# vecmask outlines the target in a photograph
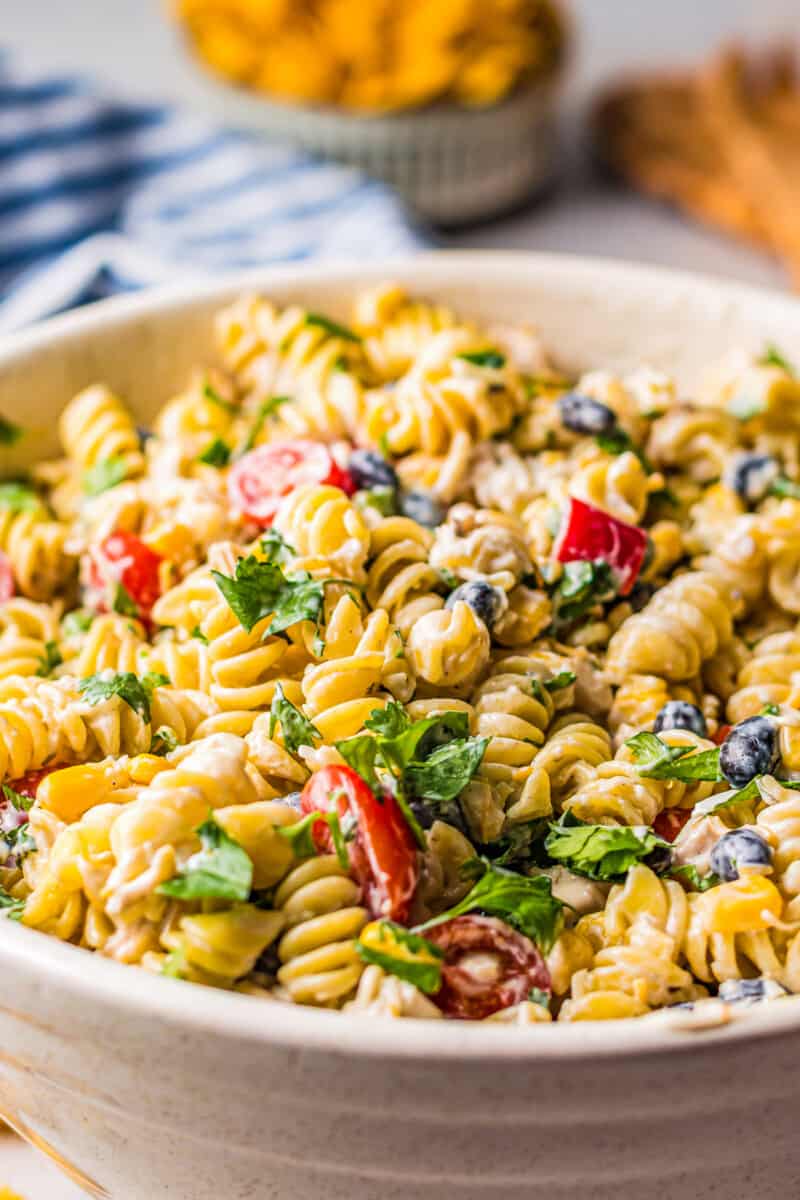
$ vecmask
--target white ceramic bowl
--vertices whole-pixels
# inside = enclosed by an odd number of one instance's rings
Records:
[[[769,1004],[727,1028],[695,1033],[650,1020],[520,1027],[368,1019],[268,1003],[153,977],[4,921],[0,926],[0,1108],[17,1129],[69,1166],[90,1192],[120,1200],[445,1200],[749,1200],[780,1200],[798,1195],[800,1148],[796,1125],[800,1093],[800,999]],[[256,287],[283,301],[300,300],[346,319],[348,299],[359,286],[388,276],[481,317],[535,321],[564,365],[625,367],[644,360],[676,370],[683,383],[733,344],[759,348],[768,337],[792,352],[800,343],[800,303],[787,297],[648,268],[548,256],[467,254],[430,256],[401,264],[268,270],[213,283],[108,302],[20,334],[0,346],[0,411],[41,427],[36,453],[52,451],[56,412],[71,394],[97,378],[118,389],[144,418],[209,350],[211,314],[242,289]]]

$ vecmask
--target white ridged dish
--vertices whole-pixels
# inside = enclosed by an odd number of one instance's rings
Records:
[[[522,89],[500,104],[482,110],[441,104],[426,109],[383,116],[357,116],[332,108],[295,107],[266,99],[250,91],[204,76],[204,93],[225,124],[256,130],[275,140],[290,142],[316,155],[346,163],[394,186],[418,217],[436,224],[456,226],[495,216],[523,203],[549,184],[555,173],[557,87],[552,82]]]
[[[5,921],[0,924],[0,1109],[22,1133],[67,1164],[94,1194],[120,1200],[439,1200],[746,1200],[796,1197],[800,1163],[797,1115],[800,1098],[800,998],[765,1005],[727,1027],[691,1032],[673,1016],[610,1023],[517,1027],[355,1017],[269,1003],[150,976]],[[478,317],[535,321],[559,360],[570,367],[627,367],[642,360],[675,370],[684,384],[734,344],[757,349],[768,338],[791,349],[800,342],[800,303],[788,297],[647,268],[545,255],[433,255],[399,264],[273,270],[105,303],[16,336],[0,345],[0,411],[42,428],[38,454],[50,453],[56,414],[69,395],[99,377],[121,392],[144,420],[196,362],[207,359],[212,313],[244,287],[347,318],[349,298],[362,286],[389,276]]]

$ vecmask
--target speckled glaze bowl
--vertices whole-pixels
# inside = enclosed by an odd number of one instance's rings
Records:
[[[590,1024],[519,1027],[362,1018],[262,1002],[150,976],[4,921],[0,926],[0,1111],[22,1134],[55,1158],[94,1196],[125,1200],[553,1200],[781,1200],[797,1196],[800,1167],[797,1115],[800,1102],[800,998],[768,1004],[726,1027],[692,1030],[675,1017]],[[625,367],[644,361],[674,370],[683,384],[732,345],[759,348],[768,337],[792,351],[800,342],[800,304],[790,298],[663,271],[594,261],[528,255],[444,254],[396,264],[275,270],[111,302],[51,322],[0,344],[0,410],[38,428],[35,454],[51,452],[58,409],[76,390],[100,377],[120,391],[144,418],[209,350],[211,315],[220,305],[247,287],[347,318],[348,300],[358,287],[388,277],[484,318],[533,321],[563,365]]]

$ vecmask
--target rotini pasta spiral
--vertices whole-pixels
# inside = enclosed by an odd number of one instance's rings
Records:
[[[360,896],[359,888],[347,875],[334,856],[322,855],[304,862],[291,871],[275,893],[275,905],[284,917],[287,929],[277,947],[281,965],[277,974],[279,984],[295,1002],[327,1006],[339,1004],[355,992],[363,971],[363,964],[355,948],[355,939],[368,920],[367,910],[358,903]]]

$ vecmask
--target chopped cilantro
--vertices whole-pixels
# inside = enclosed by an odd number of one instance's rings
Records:
[[[793,377],[795,377],[796,373],[795,369],[779,349],[772,343],[767,343],[763,352],[757,361],[759,365],[776,367],[783,370]]]
[[[441,989],[442,962],[445,954],[440,948],[423,937],[409,931],[402,926],[386,920],[371,922],[362,932],[356,942],[357,953],[364,962],[379,966],[389,973],[412,984],[425,994],[434,994]]]
[[[122,615],[137,618],[139,614],[139,610],[137,605],[121,581],[117,580],[114,585],[111,608],[113,612]]]
[[[165,755],[176,749],[179,743],[178,738],[173,728],[166,725],[162,725],[153,733],[151,741],[150,753],[156,755]]]
[[[695,864],[685,864],[680,866],[672,867],[669,873],[671,877],[687,882],[694,889],[701,892],[705,891],[720,884],[721,880],[718,876],[712,873],[705,876],[700,875]]]
[[[321,821],[327,823],[338,860],[343,869],[349,869],[349,857],[346,847],[346,842],[351,839],[345,835],[340,817],[336,811],[324,812],[317,810],[305,815],[300,821],[288,825],[275,827],[277,833],[290,843],[294,856],[301,859],[313,857],[318,852],[313,835],[314,826]]]
[[[75,609],[64,616],[61,623],[63,634],[67,639],[88,631],[94,618],[95,614],[88,610],[84,609]]]
[[[84,493],[90,497],[96,496],[122,483],[127,476],[127,464],[125,458],[121,456],[112,456],[98,462],[84,473],[82,483]]]
[[[140,680],[136,675],[130,672],[117,673],[111,672],[102,672],[80,680],[79,690],[90,705],[100,704],[117,695],[134,710],[146,724],[150,722],[152,693],[155,687],[169,684],[169,680],[166,676],[155,673],[149,673]]]
[[[351,329],[329,318],[323,314],[312,312],[306,312],[305,319],[305,325],[321,328],[330,335],[344,340],[359,343],[363,339]]]
[[[796,499],[800,498],[800,484],[783,477],[779,477],[773,481],[769,490],[770,494],[782,498],[788,497]]]
[[[415,928],[415,932],[422,932],[454,917],[472,911],[479,911],[502,919],[536,943],[543,954],[548,953],[556,939],[561,925],[563,904],[552,896],[550,879],[546,876],[524,876],[481,859],[473,861],[482,873],[467,895],[453,907]]]
[[[624,877],[628,870],[651,854],[655,850],[669,846],[650,829],[625,826],[607,826],[584,823],[567,811],[558,822],[550,824],[550,832],[545,842],[545,850],[552,860],[563,865],[575,873],[598,881],[612,881]]]
[[[237,449],[235,457],[239,457],[253,448],[261,432],[266,421],[275,415],[280,407],[284,404],[291,401],[291,397],[287,395],[279,395],[270,397],[261,403],[256,413],[249,431],[243,442]]]
[[[39,659],[39,666],[37,670],[37,675],[45,677],[51,674],[54,669],[63,663],[63,658],[61,654],[57,643],[51,640],[46,642],[44,648],[44,653]]]
[[[460,353],[457,357],[477,366],[482,367],[497,369],[504,367],[506,363],[506,357],[496,349],[488,349],[477,351]]]
[[[218,437],[214,439],[198,457],[198,461],[216,468],[223,468],[228,465],[231,456],[231,452],[230,448],[224,440]]]
[[[314,580],[307,572],[297,572],[287,577],[276,562],[261,562],[253,556],[237,560],[234,577],[226,576],[217,571],[211,572],[219,590],[244,629],[249,633],[257,623],[270,615],[272,619],[264,635],[276,634],[303,620],[310,620],[319,626],[323,611],[325,586],[332,583],[349,582],[335,579]]]
[[[31,487],[19,481],[0,482],[0,508],[13,512],[34,511],[41,507],[41,502],[37,494]]]
[[[310,720],[285,697],[282,685],[277,683],[270,712],[269,737],[273,737],[277,725],[280,724],[284,745],[293,754],[303,745],[313,746],[314,741],[322,738],[322,734]]]
[[[10,421],[0,414],[0,445],[13,445],[22,438],[24,431],[22,427]]]
[[[224,829],[211,816],[196,831],[201,841],[202,849],[191,857],[182,871],[172,879],[160,884],[156,889],[158,893],[183,900],[217,899],[235,902],[242,902],[248,899],[252,885],[253,873],[253,863],[246,851],[226,833]]]
[[[695,746],[669,746],[653,733],[642,732],[627,740],[625,744],[631,751],[640,774],[646,777],[688,782],[696,780],[717,781],[723,778],[719,768],[719,747],[693,754]]]
[[[230,414],[235,414],[238,410],[236,405],[225,399],[219,393],[208,380],[205,380],[202,387],[202,392],[203,398]]]

